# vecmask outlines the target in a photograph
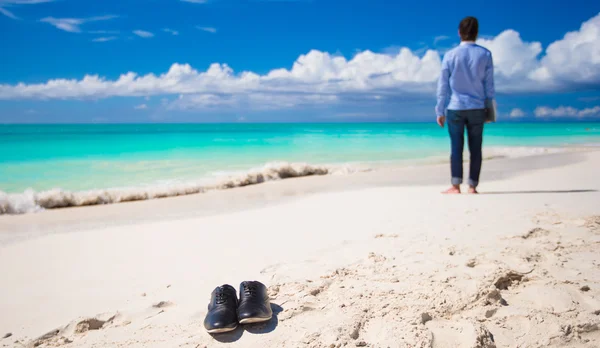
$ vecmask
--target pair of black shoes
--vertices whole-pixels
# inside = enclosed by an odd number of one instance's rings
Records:
[[[204,321],[204,325],[207,331],[212,334],[228,332],[236,329],[238,324],[246,324],[264,322],[270,320],[273,314],[268,295],[266,286],[259,282],[255,281],[245,281],[240,284],[239,301],[236,295],[236,290],[230,285],[224,285],[216,288],[212,293],[210,302],[208,306],[208,312]]]

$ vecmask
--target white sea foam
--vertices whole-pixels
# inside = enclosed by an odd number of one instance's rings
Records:
[[[565,147],[545,147],[523,146],[515,146],[513,147],[490,147],[484,150],[484,154],[486,158],[497,158],[508,157],[512,158],[538,155],[545,154],[561,153],[575,150],[575,148],[570,149]]]
[[[251,170],[246,173],[219,179],[208,185],[205,180],[201,182],[173,183],[142,187],[116,188],[73,192],[60,189],[54,189],[38,192],[31,190],[18,194],[10,194],[0,191],[0,214],[21,214],[35,212],[46,209],[107,204],[169,197],[200,193],[210,190],[220,190],[259,184],[269,181],[316,175],[339,174],[347,174],[367,170],[363,168],[354,168],[347,166],[319,166],[300,163],[269,163],[263,167]]]
[[[16,194],[10,194],[0,191],[0,214],[21,214],[35,212],[46,209],[107,204],[171,197],[199,193],[212,190],[220,190],[234,188],[263,183],[269,181],[317,175],[345,175],[372,170],[373,166],[377,167],[377,163],[372,163],[370,167],[358,164],[342,165],[313,165],[301,163],[273,162],[259,168],[252,169],[244,173],[217,173],[211,181],[206,179],[196,182],[173,182],[154,184],[149,186],[103,189],[73,192],[60,189],[54,189],[38,192],[31,190]],[[519,157],[569,151],[575,151],[579,148],[557,147],[527,147],[491,147],[484,149],[484,155],[486,159],[509,157]],[[447,161],[447,156],[435,156],[414,161],[422,164],[441,163]],[[393,163],[386,165],[379,164],[382,169]]]

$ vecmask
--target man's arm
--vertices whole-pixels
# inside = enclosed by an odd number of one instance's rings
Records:
[[[438,118],[438,123],[440,122],[439,118],[445,116],[445,111],[448,101],[450,93],[450,88],[449,81],[450,73],[448,53],[443,57],[441,73],[438,81],[437,90],[437,104],[435,109],[436,115]],[[440,126],[444,126],[441,123]]]
[[[484,83],[485,95],[486,99],[495,99],[494,71],[493,60],[491,52],[490,54],[489,52],[489,57],[485,72]]]

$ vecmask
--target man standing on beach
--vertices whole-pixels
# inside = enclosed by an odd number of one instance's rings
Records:
[[[438,126],[443,127],[447,120],[451,143],[451,179],[452,187],[443,193],[456,194],[461,193],[460,185],[463,181],[463,152],[465,127],[467,131],[470,156],[469,193],[477,193],[482,161],[482,141],[484,124],[486,120],[485,103],[494,99],[495,95],[493,72],[493,62],[491,52],[475,43],[478,35],[478,20],[473,17],[466,17],[459,23],[459,35],[461,39],[461,44],[445,54],[442,63],[441,75],[438,82],[436,114]]]

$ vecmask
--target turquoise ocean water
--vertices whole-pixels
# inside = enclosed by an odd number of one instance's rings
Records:
[[[11,194],[26,193],[30,196],[40,192],[55,189],[73,192],[113,188],[146,188],[204,182],[230,175],[241,175],[269,164],[276,167],[276,162],[306,163],[327,166],[364,167],[447,158],[449,143],[447,131],[432,124],[162,124],[116,125],[0,125],[0,189],[5,205]],[[600,143],[600,124],[583,123],[513,124],[489,124],[484,132],[485,155],[520,155],[542,151],[546,148]]]

